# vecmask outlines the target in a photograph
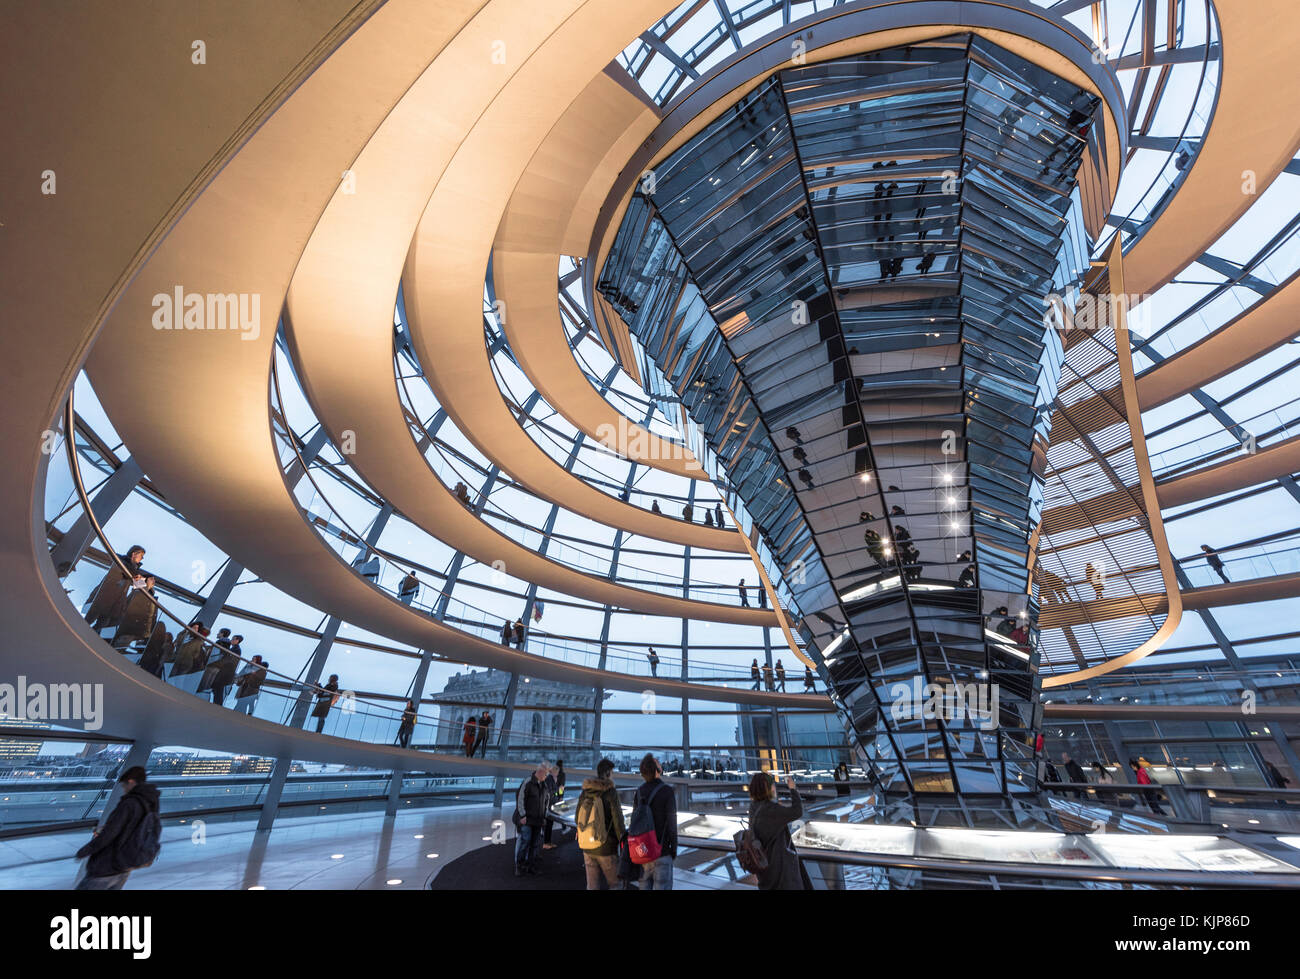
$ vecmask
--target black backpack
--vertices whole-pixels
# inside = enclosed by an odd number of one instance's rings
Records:
[[[120,866],[122,870],[133,870],[148,867],[155,861],[161,850],[161,823],[158,811],[150,808],[141,800],[135,800],[143,809],[142,816],[131,830],[119,841],[114,859],[114,863]]]

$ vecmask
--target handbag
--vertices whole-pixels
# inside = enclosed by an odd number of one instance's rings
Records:
[[[662,847],[655,831],[652,807],[652,801],[664,785],[660,782],[642,804],[639,799],[629,822],[627,838],[630,860],[635,864],[643,865],[652,863],[662,856]]]

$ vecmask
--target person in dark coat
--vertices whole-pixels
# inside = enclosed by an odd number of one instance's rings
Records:
[[[1218,556],[1218,552],[1208,544],[1204,544],[1200,546],[1201,551],[1206,555],[1206,562],[1218,575],[1224,583],[1231,583],[1225,572],[1222,559]]]
[[[1284,791],[1290,782],[1272,762],[1265,760],[1265,766],[1268,778],[1274,788]]]
[[[525,626],[522,619],[517,619],[513,625],[513,634],[516,646],[520,649],[524,648],[526,632]]]
[[[311,715],[317,719],[316,728],[316,733],[321,733],[326,719],[330,709],[337,697],[339,690],[338,675],[331,675],[326,685],[322,688],[318,688],[317,700]]]
[[[135,641],[149,637],[153,631],[157,615],[157,606],[151,593],[156,581],[150,576],[143,579],[137,578],[123,605],[116,634],[113,639],[113,646],[120,649]]]
[[[405,707],[401,716],[398,733],[398,744],[404,748],[409,748],[417,717],[417,711],[412,700],[408,699]]]
[[[173,680],[197,672],[206,661],[205,643],[202,637],[188,632],[182,636],[181,640],[177,645],[171,676]],[[190,627],[197,632],[203,632],[204,628],[201,623],[194,623]]]
[[[788,777],[786,783],[791,795],[791,804],[783,805],[777,802],[776,781],[766,771],[754,774],[749,786],[750,799],[749,824],[768,861],[767,869],[757,875],[759,890],[812,890],[810,881],[795,850],[789,831],[789,824],[801,818],[803,814],[802,803],[793,777]]]
[[[124,573],[116,562],[110,565],[95,592],[85,618],[92,628],[98,631],[103,628],[117,625],[132,580],[145,576],[141,564],[146,553],[143,547],[136,545],[130,548],[125,555],[118,556],[130,573]]]
[[[126,770],[117,781],[125,786],[125,791],[101,828],[96,830],[91,840],[77,851],[76,858],[88,858],[85,876],[76,886],[76,890],[120,890],[134,868],[124,865],[120,852],[124,844],[131,839],[142,819],[159,811],[159,792],[154,786],[147,784],[147,774],[143,767],[135,766]]]
[[[635,796],[634,811],[645,804],[649,806],[656,836],[661,849],[661,856],[652,863],[643,865],[641,869],[641,890],[672,890],[673,876],[673,864],[677,851],[677,809],[674,791],[661,780],[662,770],[652,753],[647,753],[640,762],[639,771],[644,781],[638,788]]]
[[[539,765],[532,775],[522,783],[517,792],[516,805],[513,820],[517,829],[515,853],[515,876],[534,875],[538,873],[536,862],[541,846],[541,835],[545,812],[545,780],[550,770],[544,763]]]
[[[552,841],[554,822],[553,809],[555,804],[562,801],[567,780],[567,776],[564,770],[562,759],[558,759],[548,775],[547,780],[549,795],[544,831],[543,849],[553,849],[555,845]]]
[[[263,661],[261,655],[255,655],[244,670],[240,672],[236,680],[236,699],[235,710],[252,715],[256,700],[267,674],[269,664]]]
[[[850,794],[850,777],[847,765],[842,762],[834,769],[834,779],[837,797],[848,797]]]
[[[213,703],[223,707],[228,689],[234,682],[237,673],[242,663],[242,654],[241,645],[243,636],[237,635],[232,637],[222,656],[217,663],[217,669],[211,685]]]
[[[410,606],[413,602],[419,589],[419,580],[414,571],[409,571],[402,580],[399,587],[399,600],[404,604]]]
[[[1082,767],[1067,753],[1062,753],[1062,759],[1063,765],[1068,781],[1076,783],[1087,783],[1088,779]]]
[[[485,708],[478,717],[476,737],[472,744],[471,756],[477,754],[481,757],[486,757],[486,752],[493,722],[492,717]]]
[[[218,631],[216,640],[207,649],[207,657],[203,665],[203,673],[196,689],[196,693],[210,692],[219,670],[220,663],[226,652],[230,647],[230,641],[231,629],[223,628]]]

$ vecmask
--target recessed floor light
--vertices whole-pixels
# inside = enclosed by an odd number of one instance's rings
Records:
[[[430,853],[425,855],[427,859],[437,859],[440,855],[436,853]]]
[[[265,886],[261,885],[254,885],[247,888],[248,890],[253,891],[262,891],[266,890]]]
[[[330,858],[334,860],[339,860],[344,858],[344,854],[338,853],[340,854],[332,854]]]
[[[391,886],[394,886],[402,884],[402,879],[389,879],[386,883]]]

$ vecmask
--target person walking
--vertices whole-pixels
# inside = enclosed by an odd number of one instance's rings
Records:
[[[738,585],[738,591],[741,605],[746,608],[750,607],[745,580],[741,579]]]
[[[152,591],[156,584],[156,579],[151,575],[134,579],[128,594],[115,611],[117,626],[112,642],[113,647],[122,650],[134,642],[147,639],[152,633],[157,619],[158,607],[152,595]]]
[[[596,767],[595,776],[584,779],[575,811],[575,822],[579,847],[583,855],[587,890],[599,890],[603,881],[608,889],[616,889],[618,882],[618,856],[621,843],[626,835],[626,829],[616,787],[611,777],[615,766],[609,758],[602,758]]]
[[[485,708],[478,717],[477,733],[471,755],[477,753],[481,757],[486,757],[486,751],[489,743],[493,718]]]
[[[206,627],[199,621],[190,624],[191,632],[186,632],[182,641],[178,643],[169,681],[181,688],[191,692],[196,684],[195,676],[202,668],[206,660],[205,641],[203,637],[206,633]]]
[[[418,578],[413,570],[408,572],[401,582],[399,588],[399,599],[403,605],[411,606],[418,592],[420,583]]]
[[[649,647],[647,658],[650,666],[652,676],[657,678],[657,670],[660,660],[654,648],[655,647]]]
[[[753,682],[753,686],[752,689],[756,691],[760,689],[760,668],[756,658],[752,660],[751,669],[751,678]]]
[[[775,779],[767,771],[754,774],[749,786],[751,802],[749,813],[750,828],[767,858],[767,867],[757,874],[759,890],[812,890],[811,882],[795,850],[789,830],[790,823],[802,818],[803,812],[802,802],[793,776],[787,776],[786,784],[791,800],[789,806],[778,803]]]
[[[1088,780],[1086,774],[1080,765],[1073,759],[1069,753],[1062,753],[1062,761],[1067,781],[1073,783],[1086,784]],[[1073,795],[1077,798],[1083,798],[1083,790],[1074,790]]]
[[[514,859],[516,877],[538,874],[536,862],[541,842],[541,831],[544,819],[545,785],[548,769],[545,763],[539,763],[532,775],[521,783],[516,795],[516,804],[513,820],[517,832]]]
[[[318,688],[317,699],[312,715],[316,720],[316,733],[321,733],[330,709],[337,700],[339,691],[338,675],[334,674],[330,676],[326,685],[322,688]]]
[[[244,712],[251,717],[269,666],[260,655],[255,655],[243,671],[241,671],[235,681],[237,698],[234,708],[237,712]]]
[[[657,500],[657,499],[652,500],[651,509],[652,513],[657,514],[661,514],[662,512]]]
[[[673,791],[661,780],[662,770],[652,753],[647,753],[640,762],[639,771],[644,781],[635,794],[633,815],[629,827],[629,837],[637,835],[639,821],[651,827],[660,852],[658,858],[641,865],[641,890],[670,890],[673,884],[673,864],[677,851],[677,808]],[[638,820],[638,811],[643,808],[641,819]]]
[[[765,664],[762,669],[764,682],[765,687],[767,691],[771,692],[775,690],[773,675],[773,670],[771,664]]]
[[[1105,576],[1089,562],[1085,568],[1085,580],[1090,584],[1094,591],[1095,599],[1100,600],[1103,596],[1105,584]]]
[[[683,507],[683,520],[688,523],[693,522],[693,508],[689,503]]]
[[[412,699],[408,699],[401,716],[397,737],[397,744],[403,748],[409,748],[417,717],[417,710]]]
[[[234,683],[237,672],[242,662],[242,649],[241,645],[243,638],[240,634],[231,637],[230,641],[218,663],[216,673],[212,681],[212,702],[218,706],[224,706],[224,701],[229,687]]]
[[[781,692],[786,692],[786,673],[782,661],[778,658],[775,669],[777,684]]]
[[[96,632],[119,623],[128,591],[134,581],[148,576],[141,567],[146,551],[140,545],[135,545],[119,558],[127,570],[123,572],[116,562],[111,563],[93,594],[90,606],[85,615],[85,619]]]
[[[1223,562],[1215,549],[1206,544],[1201,544],[1200,549],[1205,555],[1206,562],[1218,575],[1224,583],[1230,583],[1230,579],[1224,570]]]
[[[521,650],[524,648],[526,631],[522,618],[518,618],[513,625],[513,635],[516,647]]]
[[[715,523],[718,528],[722,528],[724,525],[723,511],[720,502],[716,502],[714,510]]]
[[[513,636],[513,625],[507,620],[502,627],[501,640],[502,645],[509,647],[511,645]]]
[[[815,692],[815,676],[810,667],[806,666],[804,677],[804,688],[806,693],[810,693]]]
[[[471,714],[465,722],[463,727],[462,738],[462,743],[466,757],[473,757],[476,746],[477,720],[475,716]]]
[[[1284,791],[1290,782],[1272,762],[1265,760],[1265,767],[1269,780],[1274,788]]]
[[[1130,758],[1129,765],[1133,772],[1137,783],[1142,786],[1152,786],[1154,783],[1146,768],[1140,765],[1138,761]],[[1164,812],[1159,803],[1157,791],[1151,787],[1142,792],[1142,796],[1153,813],[1164,816]]]
[[[124,792],[102,826],[94,832],[92,838],[75,853],[76,858],[88,858],[84,877],[76,886],[76,890],[120,890],[133,870],[150,865],[160,850],[159,791],[147,783],[147,771],[142,766],[133,766],[122,773],[117,782],[124,787]]]

